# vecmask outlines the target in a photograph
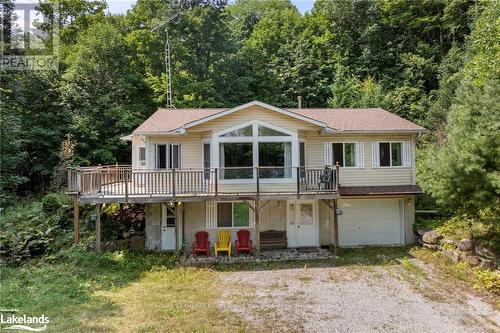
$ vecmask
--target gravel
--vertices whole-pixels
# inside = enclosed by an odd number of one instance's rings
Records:
[[[500,332],[500,313],[491,306],[472,294],[462,292],[427,273],[429,268],[418,273],[407,271],[398,265],[384,266],[354,266],[254,271],[243,271],[222,274],[220,278],[226,287],[220,305],[225,310],[235,313],[247,321],[252,329],[263,331],[345,332]]]

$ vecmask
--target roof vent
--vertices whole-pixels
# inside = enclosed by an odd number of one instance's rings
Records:
[[[297,98],[298,102],[298,108],[301,109],[302,107],[302,97],[300,94]]]

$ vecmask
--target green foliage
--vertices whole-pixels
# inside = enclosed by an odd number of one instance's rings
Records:
[[[495,271],[488,271],[478,270],[474,272],[474,279],[473,288],[480,290],[484,290],[489,291],[500,296],[500,274]]]
[[[42,202],[41,200],[42,208],[43,212],[47,215],[49,215],[58,214],[62,208],[63,209],[66,205],[69,205],[69,198],[60,194],[56,193],[49,193],[43,197]]]

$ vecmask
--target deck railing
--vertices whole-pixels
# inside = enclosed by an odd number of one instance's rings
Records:
[[[303,167],[248,167],[226,168],[188,169],[173,169],[151,170],[134,169],[130,166],[117,165],[115,166],[105,166],[74,168],[68,169],[68,188],[70,192],[77,193],[81,196],[119,197],[144,196],[164,196],[168,197],[205,195],[206,196],[217,196],[231,193],[236,194],[248,194],[257,195],[286,193],[299,195],[306,194],[338,192],[339,168],[334,166],[328,166],[315,168]]]

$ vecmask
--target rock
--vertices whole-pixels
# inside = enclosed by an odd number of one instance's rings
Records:
[[[485,258],[494,260],[495,258],[495,254],[490,250],[482,245],[478,245],[475,249],[476,254],[480,256]]]
[[[441,253],[446,256],[450,258],[453,262],[454,263],[458,263],[458,262],[460,258],[460,254],[458,252],[454,251],[452,251],[442,250]]]
[[[418,236],[422,237],[425,233],[431,231],[430,229],[420,229],[415,232],[419,235]]]
[[[129,245],[130,249],[135,251],[138,250],[143,250],[145,247],[145,240],[143,237],[139,236],[132,236],[129,241]]]
[[[440,246],[436,244],[433,244],[423,243],[423,246],[427,248],[435,250],[439,250],[440,248]]]
[[[130,237],[130,232],[123,232],[123,238],[126,239]]]
[[[477,266],[481,264],[481,260],[479,256],[474,256],[474,255],[472,256],[468,256],[465,258],[465,262],[467,263],[471,266]]]
[[[481,262],[479,266],[481,269],[493,271],[496,270],[497,266],[494,261],[489,259],[483,259],[485,258],[481,259]]]
[[[129,241],[128,239],[124,239],[120,240],[117,240],[116,243],[116,250],[124,250],[128,249]]]
[[[432,230],[427,232],[422,236],[422,238],[425,243],[432,244],[438,244],[439,240],[440,240],[444,237],[440,235],[436,232],[437,231]]]
[[[108,241],[103,244],[103,250],[108,251],[115,251],[116,249],[116,243],[113,241]]]
[[[474,249],[474,244],[472,240],[470,239],[461,239],[457,244],[458,249],[461,251],[470,251]]]

